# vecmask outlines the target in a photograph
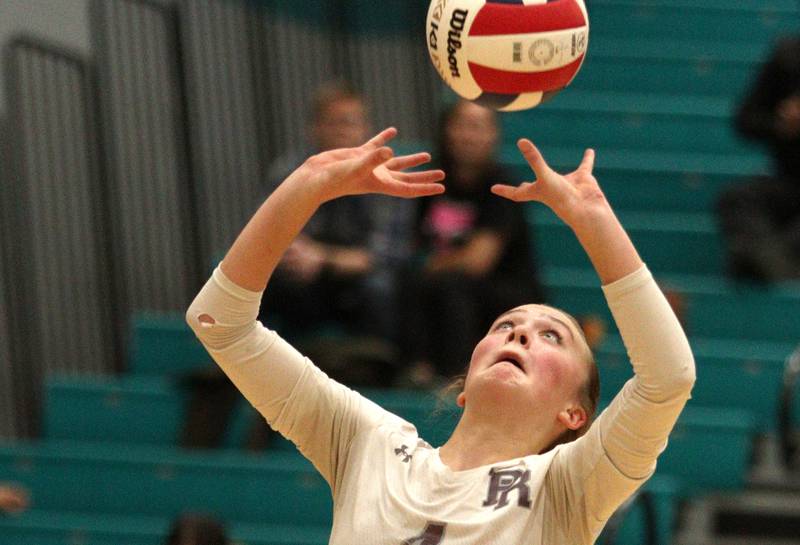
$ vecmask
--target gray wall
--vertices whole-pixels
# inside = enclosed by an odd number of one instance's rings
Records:
[[[88,0],[0,0],[0,46],[4,45],[15,36],[21,34],[29,34],[45,38],[49,41],[86,53],[90,50],[90,40],[88,9]],[[0,70],[0,112],[6,111],[6,87],[5,76]]]
[[[363,90],[373,108],[376,126],[397,125],[409,141],[429,137],[440,84],[415,34],[409,35],[404,24],[376,32],[361,8],[384,9],[365,0],[347,0],[351,11],[337,12],[338,0],[322,2],[343,20],[332,23],[325,16],[310,20],[282,10],[257,10],[258,2],[231,0],[0,0],[0,38],[3,42],[2,105],[12,131],[3,132],[14,150],[0,174],[0,259],[0,436],[37,434],[45,382],[52,373],[111,373],[127,370],[125,358],[131,313],[143,311],[182,312],[265,193],[264,173],[271,160],[287,150],[304,148],[306,110],[317,84],[335,78],[348,78]],[[417,20],[417,9],[401,2],[389,3],[399,20]]]

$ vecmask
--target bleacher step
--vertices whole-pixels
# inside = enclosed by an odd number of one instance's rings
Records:
[[[675,545],[797,545],[798,539],[766,539],[762,537],[755,538],[753,537],[728,537],[722,538],[718,536],[709,537],[705,536],[694,538],[684,537],[675,541]]]
[[[747,491],[735,494],[721,494],[692,499],[687,509],[683,510],[680,528],[673,541],[675,545],[797,545],[797,525],[800,521],[800,498],[799,494],[763,493]]]
[[[756,536],[760,538],[781,539],[796,539],[800,534],[800,492],[770,492],[750,491],[735,496],[717,500],[715,512],[714,525],[717,535],[738,536]]]
[[[752,491],[800,494],[800,468],[790,469],[786,466],[779,437],[777,432],[762,435],[755,447],[753,464],[749,475],[747,488]]]

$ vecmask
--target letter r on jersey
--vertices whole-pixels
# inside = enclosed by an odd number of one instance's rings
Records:
[[[489,473],[490,477],[489,489],[487,498],[483,503],[483,507],[495,506],[495,510],[504,507],[509,504],[508,496],[515,488],[518,492],[518,506],[525,507],[530,509],[532,504],[530,500],[530,488],[528,484],[531,474],[530,470],[507,470],[492,468]]]

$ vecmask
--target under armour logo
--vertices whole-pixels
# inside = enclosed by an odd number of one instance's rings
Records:
[[[489,489],[488,497],[483,503],[484,507],[495,505],[496,510],[509,504],[508,496],[514,489],[518,489],[518,506],[530,508],[532,504],[530,500],[530,487],[526,484],[530,479],[531,474],[530,470],[505,470],[496,468],[492,468],[489,473],[491,478]]]
[[[400,456],[404,456],[403,462],[407,463],[411,460],[413,456],[407,452],[408,446],[402,444],[402,448],[398,448],[394,449],[394,454]]]

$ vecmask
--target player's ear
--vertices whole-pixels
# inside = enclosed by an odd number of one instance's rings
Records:
[[[463,409],[465,407],[466,401],[466,396],[464,392],[460,392],[462,393],[459,393],[456,399],[456,403],[459,407]]]
[[[583,427],[588,420],[588,416],[584,408],[579,405],[573,405],[559,412],[557,417],[558,421],[564,425],[568,429],[573,430],[577,430]]]

